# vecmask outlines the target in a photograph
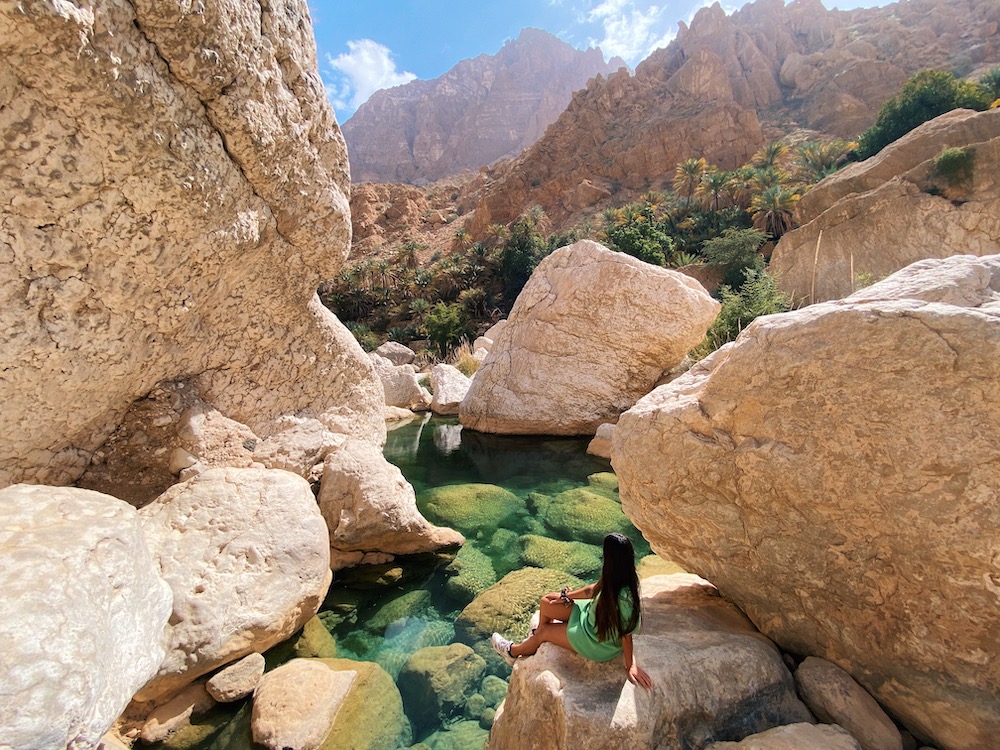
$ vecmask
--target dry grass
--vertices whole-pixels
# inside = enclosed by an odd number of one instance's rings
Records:
[[[448,358],[448,363],[454,366],[466,376],[471,378],[480,366],[480,362],[473,357],[472,347],[468,339],[463,339],[462,342],[451,351]]]

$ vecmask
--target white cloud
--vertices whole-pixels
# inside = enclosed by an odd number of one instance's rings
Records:
[[[389,48],[370,39],[347,41],[348,51],[335,57],[328,54],[327,61],[332,69],[332,76],[335,80],[328,84],[329,97],[338,114],[351,114],[377,90],[405,84],[417,78],[412,72],[401,72],[397,70]]]
[[[674,20],[668,16],[668,8],[650,4],[646,9],[639,8],[634,0],[605,0],[589,11],[586,18],[588,22],[601,24],[604,37],[599,40],[591,40],[592,44],[599,46],[607,57],[618,55],[633,67],[655,49],[665,46],[676,36]]]

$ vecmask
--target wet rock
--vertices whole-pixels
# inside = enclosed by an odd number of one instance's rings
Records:
[[[588,488],[576,488],[562,492],[556,496],[548,506],[545,515],[545,523],[556,533],[565,539],[579,539],[591,544],[601,544],[608,533],[619,532],[631,537],[636,535],[631,523],[622,510],[621,504],[607,497],[606,493],[598,492]]]
[[[535,535],[526,535],[521,538],[522,551],[521,558],[524,564],[540,568],[556,569],[586,580],[595,579],[600,572],[603,560],[601,547],[580,542],[566,542]]]
[[[330,584],[328,532],[307,481],[286,471],[259,469],[212,469],[189,481],[175,486],[139,512],[145,536],[166,580],[170,583],[174,597],[173,613],[167,630],[168,652],[156,675],[136,697],[142,701],[159,700],[170,695],[198,677],[255,651],[261,652],[289,637],[315,614]]]
[[[134,692],[154,675],[164,655],[162,637],[170,612],[172,596],[148,548],[136,510],[118,499],[88,490],[15,484],[0,490],[0,637],[3,667],[0,671],[0,737],[13,748],[69,747],[78,742],[95,746],[128,704]]]
[[[490,557],[472,546],[467,544],[457,553],[455,560],[445,569],[449,576],[445,583],[446,590],[454,598],[464,603],[470,602],[481,593],[497,582],[498,577]]]
[[[488,736],[488,731],[482,728],[479,721],[460,721],[430,735],[425,741],[430,750],[467,750],[471,748],[478,748],[484,746]]]

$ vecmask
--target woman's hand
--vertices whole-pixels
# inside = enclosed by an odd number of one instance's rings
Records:
[[[633,664],[628,670],[628,679],[632,684],[641,686],[648,691],[652,689],[652,681],[648,674],[640,667],[636,664]]]
[[[556,592],[552,592],[544,595],[543,599],[547,602],[551,604],[560,603],[561,598],[560,593]]]

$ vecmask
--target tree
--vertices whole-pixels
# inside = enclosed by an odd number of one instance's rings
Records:
[[[718,212],[721,206],[722,198],[728,194],[730,182],[732,178],[731,173],[719,170],[713,167],[707,171],[697,189],[698,194],[708,209]]]
[[[781,169],[783,161],[789,153],[789,147],[780,140],[771,143],[758,150],[751,159],[751,164],[756,167],[761,168]]]
[[[740,332],[759,316],[784,312],[790,308],[788,298],[777,288],[772,277],[762,270],[748,270],[744,281],[737,291],[728,286],[721,287],[720,292],[722,307],[718,316],[709,329],[704,340],[692,353],[693,358],[701,359],[724,344],[736,339]]]
[[[846,160],[846,154],[857,145],[838,139],[827,141],[807,141],[798,145],[795,150],[796,175],[802,182],[813,184],[836,171]]]
[[[459,343],[463,337],[469,335],[468,322],[460,305],[439,302],[425,315],[424,324],[428,338],[435,347],[439,355],[443,358],[449,350]]]
[[[752,197],[750,207],[754,227],[765,232],[776,241],[785,233],[794,227],[793,208],[800,196],[792,191],[779,185],[775,185]]]
[[[764,261],[758,251],[766,239],[766,234],[756,229],[725,229],[721,236],[706,241],[703,246],[703,252],[708,265],[723,271],[723,283],[733,288],[739,288],[744,282],[748,270],[763,271]]]
[[[1000,67],[993,67],[986,72],[980,79],[980,85],[984,87],[988,92],[988,96],[994,100],[1000,100]]]
[[[956,108],[966,108],[981,111],[987,109],[992,101],[986,86],[957,79],[953,74],[938,70],[923,70],[911,77],[901,88],[897,95],[888,100],[878,114],[875,124],[863,133],[859,140],[858,154],[861,159],[866,159],[882,150],[886,146],[925,122]]]
[[[546,243],[537,227],[537,219],[529,213],[520,217],[511,225],[508,236],[501,251],[499,269],[506,299],[511,305],[546,252]]]
[[[673,241],[666,231],[663,223],[658,220],[655,208],[656,204],[647,202],[640,204],[630,204],[605,214],[606,223],[605,236],[610,247],[654,265],[664,266],[669,256],[673,253]]]
[[[702,157],[697,159],[691,158],[677,165],[673,182],[674,192],[678,195],[684,195],[686,203],[690,204],[694,192],[708,168],[707,161]]]

